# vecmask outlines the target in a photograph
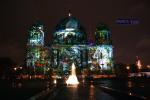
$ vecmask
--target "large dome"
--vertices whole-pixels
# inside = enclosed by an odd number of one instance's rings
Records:
[[[81,25],[77,19],[71,16],[67,17],[60,21],[57,25],[53,34],[53,43],[60,44],[82,44],[86,43],[86,33],[84,29]]]

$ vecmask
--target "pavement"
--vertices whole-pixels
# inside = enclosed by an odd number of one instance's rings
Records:
[[[58,90],[54,90],[53,96],[51,93],[50,96],[47,98],[43,100],[120,100],[111,95],[102,91],[101,89],[96,86],[92,84],[80,84],[77,86],[65,86],[67,85],[61,86]]]

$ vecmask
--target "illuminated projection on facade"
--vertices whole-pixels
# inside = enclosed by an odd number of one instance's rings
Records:
[[[88,59],[89,63],[90,65],[91,63],[91,70],[97,69],[100,68],[102,70],[112,70],[113,66],[113,50],[111,38],[110,31],[106,25],[100,23],[96,28],[95,37],[95,42],[94,46],[90,46],[90,48],[88,45],[89,54],[88,52],[89,61]]]
[[[89,68],[92,70],[112,70],[113,66],[113,49],[111,39],[110,31],[106,25],[102,24],[101,23],[97,25],[95,34],[93,34],[93,37],[95,37],[95,42],[91,44],[92,43],[88,43],[87,35],[84,29],[77,19],[71,16],[67,16],[69,17],[65,18],[58,23],[52,35],[51,45],[49,47],[45,47],[44,44],[44,37],[43,26],[41,25],[34,25],[30,28],[27,47],[27,51],[28,49],[27,56],[27,66],[34,67],[38,66],[43,63],[43,66],[48,66],[52,68],[57,70],[61,70],[64,74],[68,74],[70,67],[72,63],[75,63],[76,67],[79,68]]]
[[[49,55],[50,57],[49,52],[50,52],[48,47],[45,47],[44,44],[44,38],[43,25],[39,23],[35,23],[37,24],[32,25],[29,30],[28,33],[27,49],[27,53],[26,62],[27,67],[36,68],[42,67],[44,68],[48,67],[49,63],[50,65],[49,57],[50,59]]]
[[[78,21],[73,17],[68,17],[60,21],[60,22],[56,27],[56,29],[54,33],[53,34],[53,38],[51,47],[52,51],[53,60],[51,65],[55,68],[56,67],[61,67],[64,72],[67,73],[69,71],[70,67],[73,62],[75,63],[77,67],[83,67],[84,63],[86,63],[88,62],[85,62],[84,57],[85,54],[82,54],[87,50],[85,49],[86,43],[86,35],[85,31]]]

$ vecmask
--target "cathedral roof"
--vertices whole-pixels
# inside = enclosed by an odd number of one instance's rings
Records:
[[[72,44],[76,43],[74,44],[82,43],[84,42],[85,44],[86,38],[86,33],[84,29],[81,25],[80,22],[74,17],[70,15],[72,14],[69,14],[69,16],[61,20],[57,25],[55,29],[55,33],[54,31],[53,35],[55,43],[57,43],[61,41],[61,43],[72,43],[70,44],[74,43]]]
[[[55,29],[56,31],[68,29],[77,30],[85,32],[84,31],[84,30],[80,23],[79,22],[76,18],[72,16],[69,16],[65,18],[60,21],[57,25]]]

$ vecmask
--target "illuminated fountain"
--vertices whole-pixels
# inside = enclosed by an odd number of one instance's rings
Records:
[[[76,71],[74,63],[73,63],[71,67],[71,75],[69,75],[69,77],[66,82],[67,85],[78,85],[79,84],[78,80],[76,76]]]

